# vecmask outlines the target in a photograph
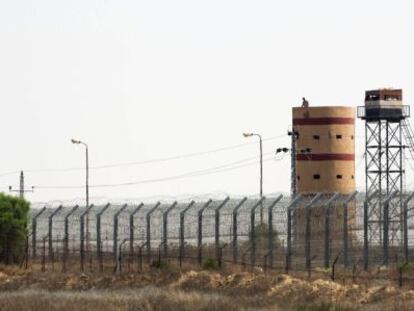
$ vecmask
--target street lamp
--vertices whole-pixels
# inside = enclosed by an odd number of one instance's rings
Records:
[[[263,157],[262,142],[262,138],[260,134],[254,133],[243,133],[243,135],[245,138],[249,137],[256,136],[259,138],[260,156],[260,200],[263,196]],[[261,208],[260,211],[260,219],[262,225],[263,223],[263,208]]]
[[[296,156],[297,152],[304,155],[310,160],[311,160],[310,155],[313,149],[309,148],[304,148],[299,150],[299,152],[296,149],[296,142],[292,143],[292,148],[287,148],[285,147],[276,149],[276,154],[290,152],[291,154],[291,193],[292,197],[297,194],[296,193],[297,188],[296,183]]]
[[[89,206],[89,162],[88,145],[85,143],[79,140],[71,139],[71,142],[74,144],[79,144],[85,146],[86,156],[86,181],[85,185],[86,189],[86,208],[90,207]],[[86,231],[87,243],[89,240],[89,212],[86,216]],[[88,242],[87,245],[89,244]]]
[[[89,160],[88,149],[88,145],[85,143],[79,140],[71,139],[71,142],[74,144],[80,144],[84,146],[85,146],[86,156],[86,195],[86,207],[89,207]]]

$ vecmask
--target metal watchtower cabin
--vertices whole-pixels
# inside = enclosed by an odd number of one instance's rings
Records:
[[[365,105],[358,107],[357,116],[365,122],[365,150],[366,198],[373,196],[368,205],[368,231],[369,240],[375,244],[382,241],[383,237],[384,215],[384,202],[386,197],[395,192],[401,197],[404,193],[405,184],[404,153],[405,146],[403,140],[412,141],[410,125],[406,120],[410,115],[410,107],[403,105],[401,89],[386,89],[369,90],[365,92]],[[389,205],[389,216],[386,220],[389,227],[391,243],[400,240],[402,207],[400,199]]]

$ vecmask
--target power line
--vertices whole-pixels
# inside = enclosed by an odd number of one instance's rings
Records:
[[[0,174],[0,177],[14,175],[19,173],[21,171],[10,171],[12,172],[8,172]]]
[[[109,187],[126,186],[140,184],[151,183],[179,179],[189,177],[201,176],[205,175],[212,174],[224,171],[227,171],[236,169],[257,164],[256,160],[253,162],[249,161],[241,165],[230,167],[229,166],[242,162],[243,161],[237,161],[223,165],[206,169],[194,171],[176,175],[166,177],[149,179],[145,180],[129,182],[110,184],[90,185],[91,188],[102,188]],[[48,189],[74,189],[83,188],[83,186],[38,186],[35,188]],[[266,159],[267,162],[272,159]]]
[[[257,157],[254,157],[255,161],[252,162],[250,158],[229,163],[219,166],[201,170],[198,170],[181,174],[158,178],[137,181],[109,184],[90,185],[91,188],[104,188],[113,187],[128,186],[142,184],[153,183],[173,180],[185,178],[201,176],[229,171],[238,169],[257,164]],[[72,186],[36,186],[36,188],[43,189],[77,189],[85,187],[74,185]],[[283,159],[283,158],[275,160],[273,156],[266,159],[262,162],[267,162],[272,160],[279,161]],[[233,166],[238,163],[240,165]]]
[[[90,167],[91,170],[96,170],[109,168],[124,167],[147,164],[164,162],[168,161],[184,159],[215,153],[225,151],[232,150],[244,147],[250,145],[256,144],[256,142],[249,142],[241,144],[218,148],[210,150],[185,154],[168,157],[151,159],[152,160],[136,161],[95,166]],[[72,167],[70,168],[62,168],[40,169],[26,169],[25,172],[32,173],[62,172],[84,170],[84,167]],[[262,139],[264,141],[269,141],[277,139],[287,135],[279,135]],[[20,171],[14,171],[12,172],[8,172],[0,175],[0,177],[15,174]]]

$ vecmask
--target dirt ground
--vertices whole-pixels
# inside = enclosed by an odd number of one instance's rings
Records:
[[[174,268],[151,269],[140,273],[134,272],[115,275],[92,273],[80,273],[42,272],[35,268],[26,270],[2,266],[0,270],[0,310],[97,310],[103,311],[110,310],[396,310],[400,311],[414,310],[414,282],[405,284],[401,289],[395,281],[368,279],[358,282],[345,281],[333,282],[327,278],[315,276],[309,281],[305,275],[298,274],[294,276],[272,272],[267,273],[260,271],[249,272],[235,271],[221,271],[182,270]]]

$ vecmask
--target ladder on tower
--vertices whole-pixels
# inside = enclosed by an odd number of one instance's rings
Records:
[[[414,132],[408,120],[403,118],[402,123],[403,134],[406,141],[407,145],[406,147],[409,149],[410,155],[410,160],[414,160]]]

